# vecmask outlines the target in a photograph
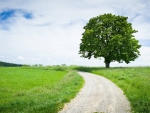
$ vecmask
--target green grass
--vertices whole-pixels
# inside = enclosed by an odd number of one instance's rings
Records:
[[[150,67],[139,67],[121,68],[110,68],[110,69],[95,67],[78,67],[77,69],[82,71],[86,71],[100,75],[101,75],[111,80],[119,86],[124,92],[124,93],[127,97],[131,104],[132,110],[132,112],[139,113],[150,113]]]
[[[69,72],[64,70],[46,69],[36,69],[38,68],[33,69],[29,68],[30,69],[24,68],[5,68],[1,67],[0,70],[0,112],[3,113],[30,113],[34,112],[39,113],[57,113],[64,105],[64,103],[69,102],[76,94],[82,86],[83,84],[83,78],[76,73],[75,71],[71,71],[68,73]]]

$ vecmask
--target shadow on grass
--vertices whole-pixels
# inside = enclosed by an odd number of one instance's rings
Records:
[[[114,67],[110,68],[100,67],[90,67],[78,66],[79,67],[74,67],[74,70],[81,71],[89,72],[101,70],[111,70],[121,68],[122,69],[126,67]]]

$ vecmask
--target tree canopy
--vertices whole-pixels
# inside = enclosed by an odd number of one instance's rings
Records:
[[[18,64],[17,64],[5,62],[0,61],[0,67],[20,67],[24,65]]]
[[[138,49],[142,46],[138,44],[138,40],[136,40],[134,35],[132,34],[138,32],[138,31],[133,29],[132,26],[132,24],[127,22],[128,17],[112,15],[113,14],[104,14],[96,17],[91,18],[88,23],[84,26],[84,33],[82,34],[82,38],[81,40],[79,54],[81,54],[81,57],[88,58],[90,59],[93,55],[95,59],[96,58],[103,57],[107,68],[108,66],[109,68],[109,64],[113,61],[121,62],[125,61],[127,64],[131,62],[129,61],[134,61],[140,54],[139,50]]]

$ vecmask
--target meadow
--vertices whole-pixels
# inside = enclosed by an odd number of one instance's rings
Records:
[[[76,73],[78,72],[69,70],[57,66],[57,67],[53,68],[49,67],[43,68],[38,68],[34,67],[30,68],[18,67],[0,67],[0,112],[3,113],[34,113],[32,112],[41,113],[57,113],[62,107],[63,109],[64,103],[65,103],[69,102],[72,98],[76,96],[77,92],[79,91],[82,86],[84,82],[83,78]]]
[[[107,68],[109,69],[98,67],[78,67],[75,69],[82,71],[90,72],[96,74],[103,76],[111,80],[112,81],[124,91],[124,93],[130,102],[131,103],[132,111],[132,112],[137,113],[150,113],[150,67],[135,67],[117,68]]]
[[[53,66],[39,67],[34,66],[30,67],[0,67],[0,113],[34,113],[32,112],[40,113],[56,113],[63,108],[64,104],[68,102],[75,97],[77,93],[83,85],[84,81],[82,77],[78,75],[76,71],[72,70],[84,71],[97,74],[106,77],[112,81],[124,91],[124,93],[130,102],[132,108],[132,112],[137,113],[150,113],[150,67],[135,67],[113,68],[108,68],[108,69],[100,67],[82,67],[76,66],[72,67],[62,66]]]

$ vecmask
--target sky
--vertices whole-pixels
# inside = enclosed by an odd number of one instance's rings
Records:
[[[134,61],[129,64],[121,63],[114,62],[109,65],[113,67],[116,66],[150,66],[150,13],[149,15],[150,7],[150,0],[88,0],[0,0],[0,61],[22,64],[27,64],[31,65],[35,64],[52,65],[59,65],[63,64],[70,65],[95,66],[105,66],[103,58],[101,59],[96,59],[92,58],[89,60],[85,58],[81,58],[79,52],[79,45],[81,42],[82,34],[84,31],[83,27],[88,23],[89,19],[93,17],[107,13],[111,13],[115,15],[119,15],[123,16],[128,17],[128,22],[132,23],[132,28],[139,31],[135,34],[135,38],[140,41],[139,42],[142,46],[140,50],[141,55]]]

